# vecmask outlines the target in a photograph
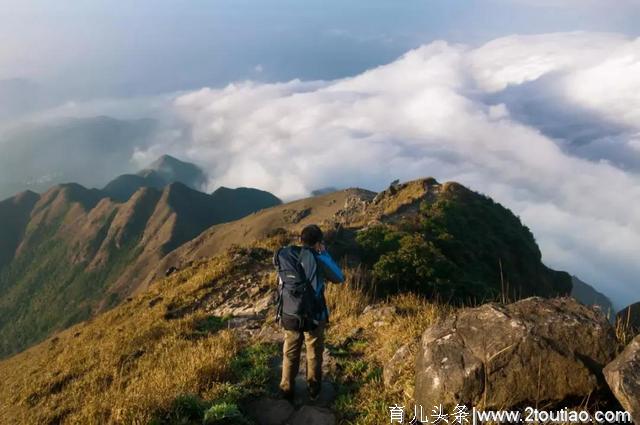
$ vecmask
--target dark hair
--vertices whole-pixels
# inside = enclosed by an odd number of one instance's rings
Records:
[[[305,227],[301,232],[300,237],[303,243],[307,246],[312,246],[319,242],[322,242],[323,238],[323,233],[319,226],[313,224]]]

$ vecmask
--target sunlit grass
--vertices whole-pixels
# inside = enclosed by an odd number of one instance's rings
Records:
[[[342,285],[329,285],[326,295],[331,314],[331,322],[326,340],[333,349],[339,365],[337,380],[339,394],[334,406],[341,424],[376,424],[389,422],[389,406],[397,403],[408,406],[412,403],[415,359],[420,336],[427,327],[444,318],[451,312],[452,308],[410,293],[400,294],[384,300],[374,300],[369,273],[362,268],[346,269],[346,282]],[[400,367],[396,379],[389,388],[385,386],[382,379],[382,371],[397,351],[404,345],[408,345],[410,354]],[[379,318],[375,312],[386,310],[390,313]],[[363,313],[368,305],[374,305],[370,313]]]
[[[51,423],[56,422],[92,424],[115,423],[130,424],[147,423],[163,412],[170,411],[176,399],[185,394],[196,394],[204,400],[214,400],[226,391],[234,377],[234,357],[243,347],[233,333],[199,309],[190,309],[220,285],[228,284],[245,270],[236,270],[232,253],[203,263],[155,284],[149,291],[86,323],[75,326],[16,357],[0,362],[0,373],[5,384],[0,387],[0,423]],[[167,320],[166,312],[177,309],[185,314]]]

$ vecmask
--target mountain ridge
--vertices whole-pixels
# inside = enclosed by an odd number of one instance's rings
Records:
[[[10,421],[18,414],[37,422],[107,422],[202,423],[206,409],[231,405],[250,413],[252,399],[269,394],[268,384],[282,334],[272,318],[274,288],[272,254],[277,247],[296,242],[300,228],[313,221],[323,225],[328,249],[344,269],[348,284],[327,287],[327,298],[333,321],[327,331],[327,363],[340,372],[331,376],[339,396],[354,401],[354,406],[334,405],[341,419],[369,413],[364,400],[385,400],[403,396],[392,387],[403,389],[410,376],[412,350],[406,344],[415,344],[424,328],[449,315],[456,306],[434,292],[439,282],[457,289],[457,279],[482,295],[488,289],[494,299],[475,299],[478,303],[533,293],[550,297],[567,294],[571,289],[570,275],[545,268],[531,232],[507,209],[455,182],[440,183],[430,178],[394,185],[379,193],[358,189],[351,189],[270,207],[233,222],[215,225],[164,257],[146,290],[135,293],[108,311],[59,333],[17,355],[0,362],[0,372],[6,376],[6,386],[0,390],[0,399],[19,410],[0,410],[0,418]],[[161,195],[169,200],[189,189],[177,184]],[[500,293],[502,278],[523,291]],[[395,376],[389,384],[387,366]],[[430,261],[413,265],[423,257]],[[377,419],[389,413],[385,407]],[[360,385],[369,390],[359,394]],[[413,269],[426,273],[406,273]]]
[[[39,195],[29,191],[0,202],[0,217],[15,225],[0,228],[0,314],[1,356],[23,348],[49,334],[111,307],[135,292],[144,290],[144,282],[134,277],[145,274],[166,254],[214,224],[239,218],[251,207],[258,210],[280,202],[276,197],[257,199],[251,206],[242,200],[240,209],[234,209],[234,192],[230,193],[224,205],[214,196],[194,190],[180,183],[171,183],[161,190],[145,187],[138,189],[127,201],[118,201],[98,189],[89,189],[77,184],[60,184]]]
[[[464,209],[465,205],[478,204],[478,213],[492,209],[483,220],[495,222],[485,232],[501,233],[501,227],[493,216],[498,215],[509,221],[515,232],[523,232],[525,242],[514,242],[523,249],[519,254],[528,260],[519,260],[517,255],[509,254],[510,248],[503,244],[501,254],[506,264],[500,265],[500,259],[495,257],[492,274],[504,265],[505,272],[512,271],[522,279],[528,275],[546,278],[536,282],[545,287],[539,292],[524,281],[518,283],[506,281],[504,285],[514,284],[513,288],[502,288],[516,298],[528,295],[568,294],[571,290],[570,276],[563,272],[562,276],[542,264],[540,251],[530,231],[507,209],[455,182],[440,183],[431,177],[394,185],[377,194],[363,189],[353,188],[292,202],[261,211],[236,221],[213,226],[179,248],[166,255],[151,274],[146,277],[145,284],[161,277],[167,269],[180,269],[196,261],[216,255],[236,245],[251,243],[278,233],[296,233],[307,224],[314,223],[329,229],[330,234],[340,233],[347,234],[352,239],[356,232],[375,226],[403,226],[420,215],[423,205],[435,205],[441,201],[454,203]],[[554,289],[556,279],[562,280],[562,286]],[[469,221],[475,218],[468,215],[459,220]],[[520,262],[527,264],[528,270],[522,269]],[[348,240],[345,244],[354,244],[354,240]]]
[[[612,320],[614,319],[615,311],[612,303],[607,296],[598,291],[592,286],[578,278],[577,276],[572,276],[572,280],[573,286],[571,295],[585,305],[598,305],[606,315],[609,315]]]

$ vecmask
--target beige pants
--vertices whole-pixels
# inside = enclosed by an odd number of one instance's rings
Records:
[[[315,330],[308,332],[289,331],[285,329],[284,340],[282,378],[280,384],[280,388],[286,392],[293,391],[294,387],[295,379],[298,373],[303,339],[306,347],[306,377],[307,383],[310,389],[315,391],[319,390],[322,380],[322,360],[324,348],[324,330],[325,324],[321,323]]]

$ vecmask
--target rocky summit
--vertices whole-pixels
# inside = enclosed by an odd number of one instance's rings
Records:
[[[472,309],[464,309],[424,332],[416,362],[416,402],[424,406],[443,404],[452,408],[458,404],[496,409],[524,405],[537,405],[543,402],[547,405],[557,405],[571,398],[586,397],[602,388],[601,369],[615,357],[616,340],[613,328],[602,313],[584,306],[572,299],[564,298],[546,300],[539,298],[530,298],[505,306],[488,304]]]

